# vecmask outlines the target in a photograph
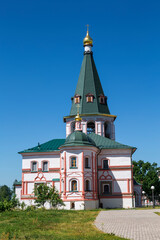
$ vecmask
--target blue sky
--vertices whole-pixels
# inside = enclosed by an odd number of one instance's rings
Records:
[[[0,164],[0,185],[6,184],[10,187],[15,179],[21,180],[21,157],[17,152],[55,138],[65,138],[65,125],[62,118],[70,113],[71,98],[74,94],[83,58],[83,39],[86,33],[86,24],[90,24],[90,34],[94,42],[94,58],[105,94],[108,96],[108,103],[111,113],[117,115],[116,124],[116,140],[122,143],[138,147],[133,159],[160,163],[159,150],[159,141],[160,129],[159,125],[160,113],[160,23],[160,1],[128,1],[123,0],[103,1],[46,1],[39,0],[17,1],[6,0],[0,2],[0,81],[1,85],[0,92]]]

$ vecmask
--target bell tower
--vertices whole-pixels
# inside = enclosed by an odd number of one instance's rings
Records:
[[[84,56],[77,85],[74,96],[71,98],[72,104],[71,110],[69,116],[64,117],[64,122],[66,122],[66,136],[73,132],[75,128],[75,117],[77,113],[77,105],[79,105],[79,113],[82,119],[81,123],[82,131],[86,134],[93,132],[96,134],[115,140],[115,132],[114,121],[117,117],[115,115],[111,115],[108,106],[107,101],[107,97],[104,93],[99,77],[93,57],[92,46],[93,48],[93,41],[89,34],[89,30],[87,25],[87,32],[85,37],[83,40],[84,52]]]

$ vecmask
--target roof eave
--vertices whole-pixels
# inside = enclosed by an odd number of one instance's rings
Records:
[[[92,113],[94,114],[81,114],[79,115],[83,117],[84,116],[105,116],[109,117],[114,118],[114,120],[118,117],[115,115],[100,113],[94,113],[96,114]],[[65,116],[63,117],[63,121],[66,122],[66,119],[71,118],[73,118],[77,115],[68,115],[70,116]]]

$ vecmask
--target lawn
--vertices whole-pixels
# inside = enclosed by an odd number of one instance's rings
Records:
[[[16,239],[20,239],[18,240],[24,239],[28,240],[32,239],[49,240],[58,240],[62,239],[67,240],[119,240],[124,238],[117,237],[113,235],[106,234],[96,229],[96,228],[93,224],[94,221],[99,212],[95,210],[91,211],[78,211],[56,210],[35,210],[31,211],[20,211],[6,212],[0,213],[0,240]]]

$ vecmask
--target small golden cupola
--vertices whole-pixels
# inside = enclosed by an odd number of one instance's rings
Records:
[[[93,41],[89,34],[89,25],[87,25],[87,32],[86,36],[83,40],[84,50],[86,52],[91,52],[91,48],[93,45]]]
[[[79,114],[79,106],[78,104],[77,111],[77,115],[75,117],[75,130],[77,131],[81,131],[82,130],[81,127],[81,123],[82,119]]]

